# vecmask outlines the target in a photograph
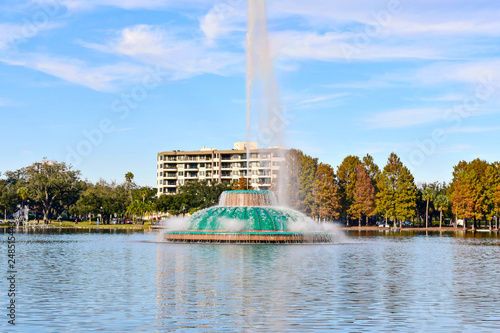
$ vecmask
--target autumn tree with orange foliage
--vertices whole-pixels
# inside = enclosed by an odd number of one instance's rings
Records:
[[[366,218],[366,222],[367,226],[369,217],[375,215],[375,188],[369,175],[366,168],[362,165],[358,165],[357,168],[356,180],[354,196],[354,202],[352,206],[350,211],[352,216],[358,219],[358,224],[361,228],[361,220],[364,215]]]

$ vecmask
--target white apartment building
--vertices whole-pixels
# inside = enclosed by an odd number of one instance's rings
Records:
[[[157,160],[157,180],[158,196],[165,194],[176,194],[178,188],[187,182],[197,180],[207,180],[211,182],[223,182],[230,183],[243,177],[249,179],[251,186],[256,190],[269,190],[272,183],[276,182],[280,169],[285,159],[286,148],[278,147],[272,147],[265,149],[258,149],[257,143],[250,143],[250,156],[247,156],[246,142],[235,142],[233,150],[220,150],[204,147],[198,151],[184,151],[176,150],[158,153]],[[247,177],[247,168],[250,173]]]

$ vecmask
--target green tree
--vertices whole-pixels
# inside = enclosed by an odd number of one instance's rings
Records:
[[[190,181],[179,187],[179,191],[177,194],[169,195],[163,195],[158,198],[157,207],[158,211],[175,215],[187,213],[191,214],[199,210],[213,206],[218,204],[219,197],[223,192],[231,189],[230,185],[225,183],[211,183],[206,180],[202,181]]]
[[[443,211],[446,211],[451,206],[451,202],[449,198],[445,195],[444,194],[441,194],[437,195],[434,201],[434,204],[437,210],[439,210],[440,214],[440,219],[439,226],[441,229],[442,225]]]
[[[484,160],[476,159],[468,163],[464,161],[459,162],[454,168],[452,184],[450,186],[451,199],[453,212],[456,216],[464,218],[464,228],[466,228],[466,219],[472,219],[472,228],[475,229],[477,221],[483,219],[488,213],[488,200],[486,186],[486,170],[489,164]]]
[[[372,182],[372,184],[376,191],[376,187],[377,181],[380,176],[380,169],[377,164],[374,163],[374,161],[373,157],[369,154],[367,154],[362,160],[362,164],[365,168]]]
[[[17,195],[15,189],[15,185],[10,184],[6,180],[0,179],[0,213],[3,213],[5,221],[7,218],[7,212],[13,213],[15,211],[17,203]]]
[[[72,214],[89,216],[94,215],[94,216],[101,215],[103,223],[109,223],[112,216],[116,214],[116,216],[121,216],[126,213],[128,205],[130,204],[127,188],[125,184],[119,185],[114,182],[109,183],[101,179],[94,185],[90,184],[86,190],[81,195],[77,202],[69,210]]]
[[[422,198],[426,203],[425,218],[425,222],[426,228],[428,228],[428,224],[429,206],[429,202],[433,201],[436,196],[436,193],[435,193],[433,188],[429,187],[426,187],[422,192]]]
[[[408,168],[403,165],[399,158],[395,153],[391,153],[381,175],[377,184],[379,191],[376,196],[376,211],[385,216],[386,220],[390,218],[394,219],[394,226],[399,218],[401,228],[403,219],[412,218],[415,214],[417,195],[418,192],[414,183],[414,179]]]
[[[65,163],[52,162],[45,159],[42,162],[36,163],[22,170],[23,171],[27,184],[31,196],[40,207],[43,213],[45,222],[48,220],[53,206],[57,200],[62,198],[66,192],[74,192],[79,190],[79,181],[80,171],[75,170],[71,170],[71,166],[68,167]]]
[[[500,162],[495,162],[487,167],[485,171],[485,180],[486,202],[487,208],[486,217],[489,223],[489,229],[492,230],[493,228],[492,222],[495,217],[499,215],[499,211],[496,204],[496,198],[498,195],[498,188],[500,184]]]
[[[337,183],[333,168],[327,164],[319,163],[316,173],[316,177],[313,191],[316,202],[316,212],[320,218],[331,220],[339,218],[341,207],[340,203],[338,183]]]
[[[131,172],[127,172],[125,175],[125,180],[127,187],[127,189],[129,193],[130,201],[133,201],[132,194],[132,189],[134,186],[133,180],[134,178],[134,174]]]
[[[362,165],[358,165],[357,170],[357,176],[355,188],[354,198],[354,202],[351,208],[351,215],[358,219],[358,224],[361,228],[361,219],[364,215],[366,218],[366,222],[367,226],[369,217],[375,215],[375,188],[373,184],[369,174],[366,168]]]
[[[29,192],[28,188],[23,186],[23,187],[18,188],[16,192],[17,195],[22,202],[21,207],[24,208],[24,203],[29,197]]]
[[[356,156],[350,155],[346,157],[338,168],[337,173],[338,178],[339,182],[342,210],[342,214],[346,219],[346,225],[349,226],[351,207],[354,202],[354,198],[355,188],[357,176],[357,166],[361,164],[361,160]]]
[[[314,195],[314,188],[316,173],[318,166],[318,159],[305,154],[299,150],[291,149],[286,156],[286,166],[288,174],[288,179],[287,202],[289,206],[306,214],[311,215],[315,210],[316,201]]]
[[[417,195],[418,191],[416,186],[414,182],[414,178],[413,176],[407,167],[403,166],[400,170],[397,181],[397,191],[395,196],[396,200],[396,216],[399,220],[400,224],[400,229],[402,226],[402,221],[411,219],[415,216]]]

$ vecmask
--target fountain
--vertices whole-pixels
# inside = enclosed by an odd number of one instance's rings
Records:
[[[169,241],[192,242],[263,243],[317,243],[333,241],[333,234],[326,232],[325,228],[318,224],[308,217],[301,213],[291,209],[277,206],[274,194],[269,191],[227,191],[221,194],[218,205],[198,212],[189,218],[185,230],[165,231],[164,238]]]
[[[335,226],[329,223],[319,224],[300,212],[282,206],[286,205],[286,195],[289,191],[286,165],[281,166],[278,177],[274,179],[281,206],[278,206],[277,201],[272,191],[227,191],[220,196],[219,205],[197,212],[186,221],[182,220],[168,222],[164,238],[169,241],[181,241],[181,242],[249,242],[249,243],[303,243],[306,242],[330,242],[340,239],[341,233],[335,233]],[[265,0],[248,0],[248,33],[247,33],[247,156],[250,156],[251,128],[259,130],[254,135],[260,143],[283,147],[285,118],[279,103],[279,92],[272,68],[268,35]],[[247,175],[250,175],[250,163],[247,163]],[[177,227],[169,227],[168,224],[177,224]],[[257,126],[251,126],[257,120]],[[257,119],[251,116],[256,115]]]

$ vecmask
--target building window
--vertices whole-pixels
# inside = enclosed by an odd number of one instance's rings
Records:
[[[205,171],[200,171],[199,174],[199,176],[204,177],[205,175]]]
[[[178,176],[184,176],[184,172],[183,171],[179,171],[178,174]]]

